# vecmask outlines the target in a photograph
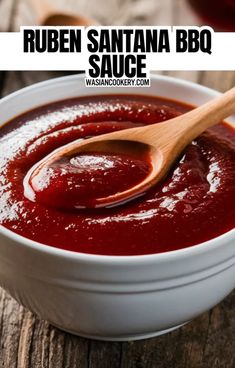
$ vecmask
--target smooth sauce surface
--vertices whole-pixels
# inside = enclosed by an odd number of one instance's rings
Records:
[[[52,195],[47,193],[45,197],[32,202],[24,197],[23,179],[30,168],[53,150],[76,139],[89,137],[107,132],[164,121],[188,110],[189,107],[178,102],[164,99],[144,96],[101,96],[69,100],[42,107],[18,117],[0,129],[0,224],[19,234],[42,243],[65,249],[92,254],[121,255],[135,255],[156,253],[179,249],[203,242],[226,232],[235,226],[235,132],[231,127],[221,124],[203,134],[189,145],[163,182],[155,187],[142,198],[112,209],[81,211],[64,208],[57,208],[47,202],[48,198],[53,198],[57,191],[52,190]],[[125,184],[123,179],[117,180],[111,175],[107,180],[111,189]],[[136,166],[139,180],[140,163],[135,162]],[[88,172],[87,182],[90,186],[90,177]],[[104,191],[101,184],[99,190]],[[53,189],[52,185],[47,189]]]

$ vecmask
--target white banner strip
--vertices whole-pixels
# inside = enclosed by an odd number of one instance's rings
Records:
[[[169,31],[169,37],[170,53],[165,50],[146,53],[146,68],[147,72],[161,70],[234,70],[235,64],[235,33],[229,32],[220,33],[214,32],[208,27],[203,28],[211,31],[211,54],[203,45],[203,40],[199,40],[201,49],[196,52],[176,52],[176,37],[177,30],[202,30],[202,28],[194,27],[92,27],[84,29],[83,27],[22,27],[20,32],[8,33],[0,32],[0,46],[1,50],[0,63],[0,70],[75,70],[77,71],[90,69],[89,58],[93,53],[88,51],[88,44],[92,44],[91,38],[88,37],[88,32],[94,29],[99,36],[92,38],[94,42],[99,44],[99,47],[104,46],[104,42],[108,43],[108,38],[101,37],[102,30],[128,30],[134,31],[139,30],[158,31],[158,42],[161,43],[161,30]],[[81,30],[81,52],[47,52],[24,52],[24,31],[27,30],[50,30]],[[145,52],[140,53],[126,52],[125,46],[128,41],[126,37],[123,43],[124,47],[123,52],[93,52],[101,58],[106,54],[114,55],[141,54],[145,55]],[[60,38],[60,47],[63,40],[68,48],[70,34]],[[134,43],[134,34],[131,35],[131,43]],[[189,44],[193,47],[193,40],[188,40]],[[38,39],[38,44],[42,44],[42,39]],[[48,47],[49,42],[47,38],[46,42]],[[118,66],[111,64],[114,68]],[[113,63],[112,57],[110,62]],[[143,33],[144,37],[147,35]],[[205,40],[207,44],[208,39]]]

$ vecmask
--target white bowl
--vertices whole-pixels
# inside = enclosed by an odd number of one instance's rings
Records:
[[[17,300],[36,314],[62,329],[82,336],[106,340],[124,340],[145,338],[164,333],[185,323],[212,307],[223,299],[235,287],[235,230],[230,231],[210,241],[185,249],[160,254],[139,256],[100,256],[70,252],[43,245],[18,235],[0,226],[0,283]],[[153,76],[151,88],[85,88],[82,76],[71,76],[43,82],[21,90],[0,100],[1,124],[21,113],[40,105],[61,99],[77,96],[111,93],[124,93],[147,94],[173,98],[193,104],[200,104],[217,95],[216,91],[178,79],[160,76]],[[235,119],[231,117],[230,121],[235,123]]]

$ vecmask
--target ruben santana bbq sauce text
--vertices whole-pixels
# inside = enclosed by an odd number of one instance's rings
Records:
[[[51,28],[47,29],[24,29],[24,52],[29,53],[75,53],[86,53],[88,58],[87,63],[87,73],[90,78],[146,78],[148,73],[147,66],[147,55],[151,53],[170,53],[172,50],[172,34],[166,26],[164,29],[157,27],[134,29],[128,28],[115,28],[107,27],[105,28],[97,27],[84,30],[86,33],[86,41],[82,48],[82,29]],[[211,33],[209,29],[176,29],[175,35],[174,48],[177,53],[197,53],[195,52],[211,53]]]

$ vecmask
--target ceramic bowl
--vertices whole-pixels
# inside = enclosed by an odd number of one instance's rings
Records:
[[[122,340],[141,339],[161,334],[174,329],[189,321],[218,303],[235,288],[235,230],[230,231],[214,239],[189,248],[160,254],[139,256],[101,256],[70,252],[43,245],[18,235],[0,226],[0,284],[18,301],[43,319],[64,330],[86,337],[107,340]],[[0,124],[4,123],[15,116],[40,105],[54,101],[71,97],[98,94],[127,93],[156,95],[200,105],[218,94],[218,92],[196,84],[173,78],[153,75],[150,88],[85,88],[83,76],[73,75],[44,82],[23,89],[1,100],[0,105],[1,116]],[[229,121],[235,123],[235,119],[230,117]]]

